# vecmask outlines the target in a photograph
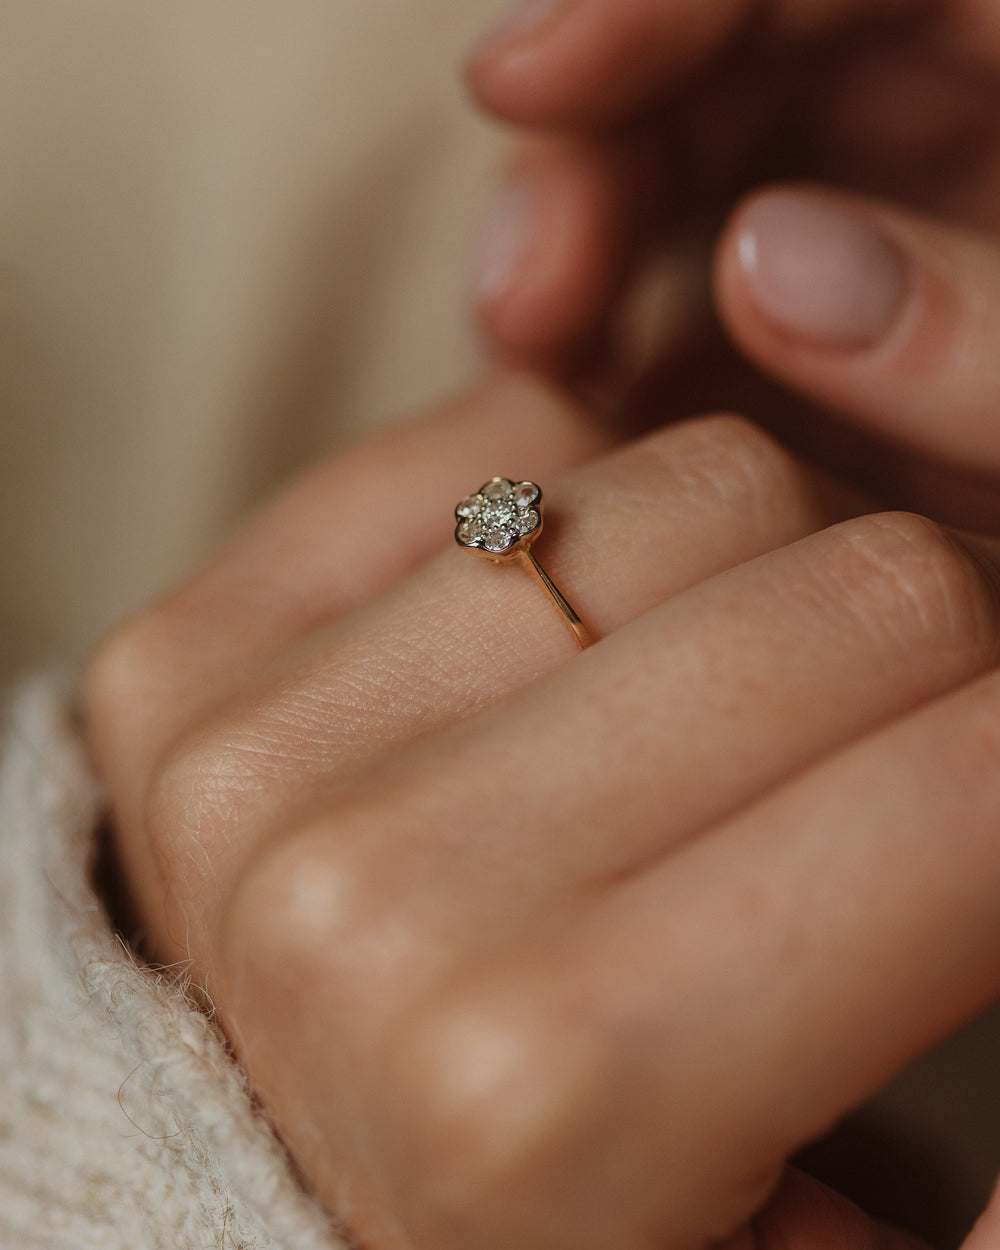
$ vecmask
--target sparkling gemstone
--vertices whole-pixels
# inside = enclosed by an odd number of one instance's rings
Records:
[[[500,478],[495,478],[483,486],[481,493],[488,501],[497,501],[509,498],[513,489],[513,485],[508,479]]]
[[[532,509],[518,517],[519,530],[521,535],[526,535],[537,529],[541,522],[540,514],[536,510]]]
[[[487,532],[484,541],[484,545],[487,550],[498,553],[506,551],[515,541],[516,533],[510,528],[497,528]]]
[[[517,513],[509,499],[487,503],[478,518],[486,529],[499,528],[509,528],[515,526]]]
[[[515,487],[513,497],[515,503],[518,508],[528,508],[538,500],[540,491],[536,484],[529,482],[522,482]]]
[[[469,547],[478,547],[496,555],[507,555],[515,550],[541,527],[541,491],[535,483],[525,481],[515,482],[507,478],[495,477],[483,485],[478,493],[468,496],[456,506],[456,516],[459,522],[456,534],[459,543]]]
[[[482,510],[485,505],[484,499],[479,494],[465,498],[456,508],[456,516],[464,518],[471,518],[477,516]]]
[[[466,521],[458,527],[458,537],[460,541],[466,544],[472,544],[483,536],[483,527],[478,520],[471,519]]]

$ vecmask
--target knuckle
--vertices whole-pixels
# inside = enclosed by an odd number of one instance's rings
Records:
[[[689,1228],[692,1240],[722,1240],[772,1190],[781,1161],[735,1147],[720,1152],[717,1139],[689,1131],[706,1088],[696,1075],[689,1090],[662,1076],[648,1046],[648,1020],[628,1025],[606,1001],[582,1008],[565,979],[554,985],[536,966],[533,978],[519,965],[496,980],[473,966],[461,986],[451,982],[405,1019],[386,1063],[385,1104],[392,1116],[382,1127],[378,1146],[405,1226],[420,1244],[457,1246],[479,1244],[488,1228],[494,1245],[590,1244],[596,1227],[605,1228],[599,1244],[645,1244],[651,1229]],[[644,1159],[671,1159],[669,1172],[650,1187]],[[608,1177],[613,1176],[619,1204],[606,1207]],[[726,1175],[726,1201],[719,1202],[718,1180]],[[558,1226],[550,1225],[551,1212],[558,1212]]]
[[[389,1136],[401,1170],[415,1158],[422,1162],[412,1198],[437,1233],[443,1228],[459,1229],[471,1236],[484,1221],[504,1220],[514,1196],[538,1198],[541,1212],[545,1199],[567,1182],[562,1172],[574,1155],[574,1145],[591,1139],[598,1117],[607,1118],[608,1107],[600,1105],[611,1085],[605,1070],[608,1059],[591,1029],[570,1029],[540,996],[506,992],[491,994],[479,981],[471,991],[460,989],[424,1002],[411,1026],[403,1031],[386,1065],[396,1114]],[[578,1148],[573,1166],[581,1164]]]
[[[941,646],[988,657],[997,652],[997,588],[985,565],[948,529],[924,517],[908,513],[883,513],[853,521],[839,527],[849,559],[840,570],[841,580],[864,601],[868,599],[868,610],[879,613],[884,626],[910,639],[930,640]]]
[[[154,767],[145,793],[144,826],[152,853],[182,879],[198,879],[213,871],[217,856],[236,841],[250,812],[256,808],[263,814],[263,792],[267,773],[266,752],[245,741],[240,742],[214,726],[201,728],[182,737]]]
[[[170,647],[154,614],[148,613],[126,620],[101,642],[86,662],[81,681],[81,705],[84,719],[98,740],[128,730],[132,710],[142,705],[152,683],[170,662]]]
[[[754,422],[740,415],[724,413],[698,418],[681,427],[689,455],[684,457],[693,498],[698,499],[707,494],[751,525],[756,521],[771,522],[776,504],[791,515],[797,502],[812,495],[810,480],[800,463],[781,444]],[[676,450],[663,445],[663,453],[677,463]]]
[[[202,718],[187,725],[153,767],[146,791],[144,815],[145,825],[152,848],[168,863],[179,862],[188,868],[196,858],[204,862],[248,839],[280,818],[281,813],[301,801],[306,781],[311,777],[310,726],[304,726],[297,707],[279,691],[268,690],[245,696],[201,714]]]
[[[266,998],[286,985],[293,970],[297,995],[317,993],[333,1019],[353,1018],[357,1029],[363,1017],[374,1019],[380,1011],[395,1011],[416,982],[413,972],[422,944],[404,909],[381,888],[380,879],[356,843],[334,817],[328,816],[276,840],[255,857],[233,886],[231,899],[221,919],[221,944]]]

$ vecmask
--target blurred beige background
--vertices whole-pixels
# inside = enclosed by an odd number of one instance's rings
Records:
[[[493,0],[75,0],[5,0],[0,70],[0,685],[22,668],[55,657],[76,658],[113,621],[187,566],[279,475],[358,429],[430,398],[466,378],[476,358],[464,304],[465,272],[486,198],[496,141],[465,101],[456,70],[462,51],[499,5]]]

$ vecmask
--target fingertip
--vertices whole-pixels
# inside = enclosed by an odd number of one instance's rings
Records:
[[[572,68],[580,52],[572,18],[581,0],[525,0],[496,21],[470,50],[464,63],[464,76],[472,96],[487,112],[515,123],[532,124],[573,120],[560,100],[573,77]]]
[[[482,229],[473,271],[475,305],[485,313],[503,306],[518,289],[530,266],[533,252],[541,241],[538,236],[543,233],[544,204],[540,204],[538,182],[526,172],[511,173],[496,191]]]
[[[717,286],[720,308],[738,337],[756,337],[757,329],[768,330],[793,344],[824,351],[862,352],[873,350],[889,338],[905,304],[911,279],[906,257],[869,206],[862,201],[813,188],[792,186],[768,189],[747,199],[734,215],[723,238],[717,265]]]
[[[488,216],[474,269],[472,297],[478,321],[492,355],[510,365],[559,371],[559,366],[590,340],[608,311],[626,269],[631,197],[627,180],[606,153],[567,143],[543,143],[524,148],[515,160]]]

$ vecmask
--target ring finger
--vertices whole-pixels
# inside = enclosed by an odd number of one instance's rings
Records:
[[[118,813],[119,838],[145,914],[159,917],[160,958],[180,955],[166,934],[189,931],[199,948],[199,915],[245,862],[261,833],[288,822],[291,812],[407,741],[458,722],[565,662],[575,649],[548,597],[518,569],[490,567],[452,549],[359,611],[313,629],[259,669],[247,689],[210,714],[154,767],[140,793]],[[674,427],[558,478],[548,493],[553,525],[538,544],[539,556],[599,637],[610,634],[646,610],[714,574],[813,531],[850,511],[852,501],[808,472],[764,435],[745,422],[723,416]],[[167,881],[187,879],[198,898],[172,897],[163,916]]]

